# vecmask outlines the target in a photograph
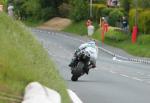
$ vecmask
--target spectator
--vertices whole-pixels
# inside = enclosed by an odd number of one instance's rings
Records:
[[[3,10],[3,5],[0,4],[0,12],[4,11]]]
[[[127,31],[128,27],[128,23],[126,17],[122,17],[122,26],[123,30]]]
[[[88,26],[92,25],[92,22],[89,18],[86,23],[87,28]]]
[[[94,31],[94,26],[92,24],[88,26],[88,36],[92,37],[91,36],[93,35]]]
[[[11,17],[15,16],[14,15],[13,11],[14,7],[12,4],[9,4],[8,9],[8,15]]]

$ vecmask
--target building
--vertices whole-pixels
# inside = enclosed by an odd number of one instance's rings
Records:
[[[119,0],[107,0],[107,6],[110,7],[116,7],[120,6],[120,4]]]

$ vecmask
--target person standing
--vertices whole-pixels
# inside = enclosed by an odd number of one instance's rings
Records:
[[[122,27],[124,31],[127,31],[128,27],[128,23],[126,18],[124,17],[122,17]]]
[[[14,17],[14,11],[13,13],[14,6],[11,4],[9,4],[8,9],[8,14],[10,17]]]
[[[86,25],[87,27],[91,25],[92,23],[92,22],[89,18],[86,23]]]
[[[94,26],[92,24],[88,26],[88,36],[91,37],[93,35],[94,31]]]
[[[0,4],[0,12],[4,11],[3,10],[3,5]]]
[[[93,27],[92,22],[89,18],[86,23],[88,36],[91,37],[93,35],[94,31],[94,25]]]

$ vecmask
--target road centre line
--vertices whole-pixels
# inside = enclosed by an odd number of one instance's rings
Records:
[[[114,74],[118,73],[117,72],[110,70],[112,71],[108,71]]]
[[[132,77],[132,79],[137,80],[143,82],[141,81],[145,81],[136,77]]]
[[[121,76],[129,78],[129,76],[122,74],[120,74]]]

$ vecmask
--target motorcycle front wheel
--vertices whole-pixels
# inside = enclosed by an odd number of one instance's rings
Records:
[[[78,81],[78,76],[72,75],[71,80],[74,81]]]

